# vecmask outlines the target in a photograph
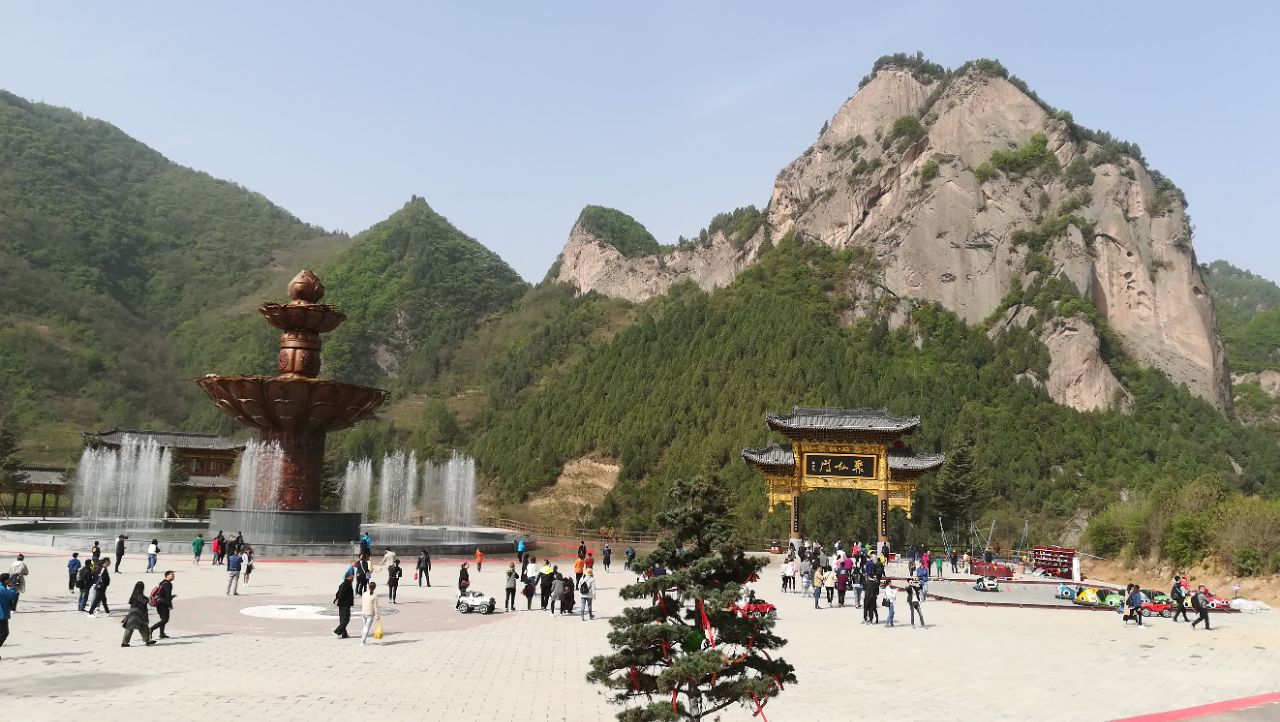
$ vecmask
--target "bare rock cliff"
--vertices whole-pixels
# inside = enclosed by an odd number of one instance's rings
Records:
[[[566,246],[558,278],[579,287],[642,302],[687,277],[706,289],[724,285],[755,259],[766,232],[776,239],[790,232],[838,249],[857,245],[872,250],[882,270],[881,286],[898,297],[939,303],[973,324],[988,322],[1012,293],[1066,280],[1097,312],[1134,360],[1160,370],[1221,410],[1231,408],[1230,376],[1212,307],[1191,246],[1191,231],[1179,191],[1132,156],[1087,135],[1000,74],[973,69],[923,83],[906,70],[882,69],[838,110],[815,144],[778,174],[769,203],[764,230],[737,249],[720,237],[704,247],[629,260],[575,229]],[[1046,383],[1054,399],[1083,411],[1111,407],[1124,395],[1099,355],[1093,326],[1069,319],[1066,327],[1045,326],[1041,333],[1066,384]],[[1018,157],[994,165],[995,153]],[[1017,167],[1029,157],[1035,167]]]

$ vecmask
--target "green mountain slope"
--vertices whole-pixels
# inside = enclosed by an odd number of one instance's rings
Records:
[[[1078,509],[1098,510],[1119,499],[1198,479],[1223,491],[1280,495],[1280,451],[1271,435],[1231,423],[1158,373],[1119,361],[1123,380],[1134,395],[1135,413],[1080,413],[1053,403],[1042,390],[1016,377],[1046,363],[1043,346],[1028,332],[1008,333],[991,342],[983,332],[932,306],[919,307],[907,327],[891,332],[882,322],[865,320],[846,327],[839,320],[849,301],[842,291],[865,270],[865,260],[820,246],[783,241],[727,288],[708,294],[687,286],[638,308],[636,321],[523,393],[496,398],[472,427],[472,448],[497,498],[513,503],[554,480],[565,461],[594,453],[621,459],[621,481],[596,513],[598,522],[627,528],[648,526],[669,478],[696,473],[713,474],[733,492],[746,534],[781,535],[785,517],[765,514],[761,479],[739,459],[740,448],[770,440],[761,415],[793,405],[886,406],[895,413],[922,415],[924,428],[913,441],[919,451],[947,450],[973,440],[973,473],[987,488],[990,502],[974,510],[975,516],[999,517],[1010,535],[1029,517],[1042,540],[1053,540]],[[869,535],[869,514],[853,514],[864,500],[831,493],[808,504],[820,537]],[[929,480],[923,485],[915,534],[927,536],[936,525]],[[1243,468],[1233,474],[1231,459]]]
[[[1238,373],[1280,368],[1280,286],[1265,278],[1235,267],[1228,262],[1219,260],[1204,266],[1205,275],[1233,371]]]

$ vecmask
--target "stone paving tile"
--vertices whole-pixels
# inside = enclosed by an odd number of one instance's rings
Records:
[[[119,648],[124,601],[135,580],[154,586],[160,576],[128,572],[141,562],[126,559],[125,572],[113,578],[111,599],[120,607],[107,618],[90,620],[74,611],[74,600],[65,591],[63,551],[7,546],[0,550],[0,568],[7,568],[15,551],[26,551],[33,572],[0,661],[0,696],[20,720],[197,720],[225,718],[305,722],[365,716],[382,720],[610,720],[615,712],[601,690],[584,682],[590,656],[607,651],[605,618],[621,605],[615,591],[633,577],[625,573],[601,574],[600,614],[593,623],[536,611],[485,616],[461,615],[451,609],[457,562],[439,561],[432,588],[401,586],[401,603],[384,621],[387,637],[364,648],[355,640],[337,641],[329,631],[337,620],[276,620],[245,616],[240,609],[271,604],[329,606],[343,562],[263,562],[240,597],[225,597],[225,572],[165,558],[159,566],[178,571],[171,639],[152,647]],[[897,628],[863,626],[856,608],[813,610],[811,598],[771,593],[762,582],[759,593],[780,606],[779,633],[791,641],[783,651],[801,679],[765,708],[769,720],[834,720],[865,716],[869,709],[852,703],[848,689],[871,690],[877,717],[910,720],[1055,720],[1110,719],[1280,690],[1280,615],[1216,615],[1209,634],[1157,618],[1147,630],[1122,626],[1117,615],[1041,610],[968,607],[939,601],[926,602],[929,629],[911,629],[903,604]],[[475,587],[499,597],[505,560],[472,577]],[[732,708],[721,714],[724,720],[753,720],[749,710]]]

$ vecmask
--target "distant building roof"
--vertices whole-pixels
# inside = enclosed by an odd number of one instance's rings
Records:
[[[160,446],[183,449],[220,450],[244,450],[245,442],[217,435],[191,432],[124,429],[115,428],[107,431],[84,434],[90,443],[111,446],[120,446],[125,436],[154,439]]]
[[[17,467],[18,474],[24,478],[25,483],[35,485],[58,486],[66,486],[63,476],[67,469],[56,467]]]
[[[771,429],[781,432],[806,430],[855,431],[902,433],[913,430],[920,425],[920,417],[903,417],[890,414],[884,409],[858,408],[854,409],[812,408],[796,406],[790,414],[765,414],[766,422]]]
[[[940,467],[945,461],[945,456],[941,454],[915,455],[909,447],[890,447],[888,454],[888,463],[891,471],[928,471]],[[772,443],[762,448],[743,448],[742,453],[744,460],[754,465],[779,468],[794,467],[795,459],[791,444]]]
[[[187,486],[198,488],[206,488],[217,489],[234,487],[236,483],[236,479],[225,476],[215,476],[193,475],[188,478]]]

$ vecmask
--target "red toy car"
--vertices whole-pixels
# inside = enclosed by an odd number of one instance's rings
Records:
[[[743,617],[756,617],[772,619],[777,619],[777,611],[776,606],[764,600],[752,597],[750,601],[738,607],[738,608]]]

